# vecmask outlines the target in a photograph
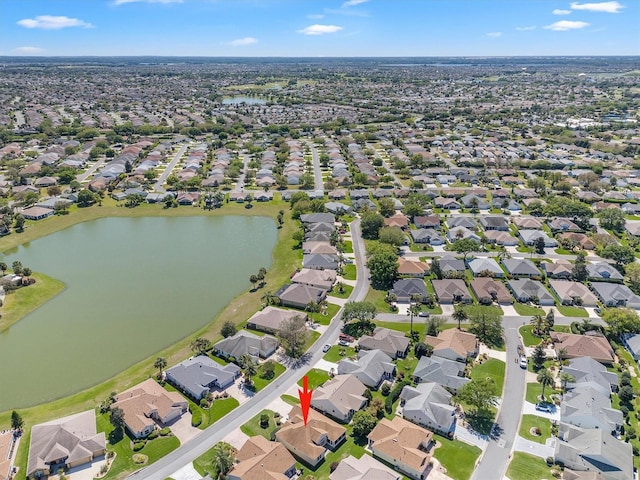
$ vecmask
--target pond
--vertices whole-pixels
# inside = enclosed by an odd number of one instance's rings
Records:
[[[267,103],[265,99],[257,97],[245,96],[234,96],[232,97],[224,97],[222,100],[222,104],[229,105],[236,105],[240,104],[253,105],[263,105]]]
[[[67,286],[64,291],[0,335],[0,411],[37,404],[77,392],[108,379],[135,363],[189,335],[208,323],[235,297],[250,286],[249,277],[261,267],[269,268],[277,236],[276,224],[268,217],[234,216],[208,217],[186,217],[108,218],[82,223],[39,239],[8,254],[3,260],[10,265],[16,259],[33,270],[45,273],[64,282]]]

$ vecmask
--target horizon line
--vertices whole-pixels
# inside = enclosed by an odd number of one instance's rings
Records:
[[[50,58],[208,58],[206,59],[215,58],[264,59],[347,59],[351,58],[362,59],[402,59],[411,58],[418,59],[425,58],[429,59],[436,58],[458,58],[481,59],[504,58],[609,58],[613,57],[634,58],[640,58],[640,54],[564,54],[560,55],[554,54],[542,54],[496,55],[407,55],[385,56],[362,55],[350,56],[291,56],[281,55],[259,56],[217,55],[163,55],[155,54],[121,55],[116,54],[110,55],[26,55],[0,54],[0,58],[25,58],[29,59]]]

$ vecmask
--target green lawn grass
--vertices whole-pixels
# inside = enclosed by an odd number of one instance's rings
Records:
[[[300,403],[299,398],[289,395],[281,395],[281,399],[287,403],[293,406],[298,406]]]
[[[331,296],[344,299],[349,297],[354,287],[345,284],[342,288],[343,292],[340,292],[338,287],[334,287],[332,291],[328,294]]]
[[[544,460],[538,457],[522,452],[515,452],[507,470],[506,475],[510,480],[540,480],[553,478],[551,471]]]
[[[344,241],[344,253],[353,253],[353,246],[352,242],[347,240],[348,241]]]
[[[350,347],[346,347],[338,345],[333,345],[327,353],[323,357],[324,360],[331,362],[337,362],[344,358],[349,358],[355,356],[355,352],[354,348]],[[345,355],[340,355],[342,351]]]
[[[307,340],[305,344],[304,349],[305,351],[309,349],[320,337],[321,336],[320,332],[313,330],[308,330]]]
[[[528,325],[524,325],[519,328],[519,332],[522,337],[524,346],[530,347],[538,345],[542,339],[536,336],[532,332],[534,326]]]
[[[342,277],[346,280],[356,280],[356,266],[352,264],[349,264],[344,266],[342,270],[343,270]]]
[[[276,430],[274,415],[275,412],[265,409],[258,414],[246,423],[240,427],[241,431],[250,437],[255,436],[262,436],[268,440],[272,439],[271,438],[271,434]],[[260,418],[262,414],[267,414],[269,417],[269,426],[266,428],[262,428],[260,425]]]
[[[372,287],[370,287],[366,297],[364,301],[370,302],[374,304],[377,312],[383,313],[387,313],[391,312],[390,306],[385,300],[387,295],[387,291],[381,290],[377,290]]]
[[[214,400],[211,408],[207,409],[202,408],[188,397],[184,395],[183,396],[188,402],[190,411],[199,411],[202,421],[198,428],[203,430],[216,421],[237,407],[239,403],[236,399],[231,397],[224,399],[222,398]],[[174,387],[166,382],[163,386],[167,391],[174,392],[179,391]]]
[[[329,380],[330,376],[326,371],[314,368],[311,368],[307,374],[308,381],[308,385],[309,389],[316,389],[322,385]],[[302,378],[298,382],[298,384],[301,388],[303,385],[303,380]]]
[[[539,383],[535,383],[531,382],[526,384],[526,401],[536,404],[540,401],[538,398],[542,393],[542,387]],[[547,402],[552,394],[560,394],[561,392],[550,387],[546,387],[545,390],[545,399]]]
[[[326,309],[325,314],[319,313],[313,313],[312,316],[313,321],[321,325],[329,325],[334,316],[336,315],[340,308],[340,305],[328,303]]]
[[[64,290],[65,286],[63,282],[41,273],[34,273],[30,276],[37,282],[33,284],[7,293],[5,297],[4,304],[1,309],[0,326],[0,332],[2,332],[34,310]]]
[[[563,315],[569,317],[588,317],[589,315],[586,310],[582,307],[570,306],[566,306],[556,306],[557,310]]]
[[[551,437],[551,423],[549,419],[533,415],[522,415],[522,417],[519,434],[522,437],[538,443],[544,444],[547,438]],[[541,436],[531,435],[530,430],[535,427],[538,427],[541,431]]]
[[[478,380],[488,377],[492,378],[496,385],[498,395],[502,397],[505,373],[505,362],[494,358],[490,358],[481,364],[472,368],[471,373],[471,379]]]
[[[450,440],[439,435],[434,435],[434,438],[442,445],[433,452],[434,457],[447,469],[447,475],[455,480],[468,480],[473,472],[477,460],[481,453],[481,451],[478,447],[470,445],[458,440]]]
[[[258,369],[258,373],[252,379],[256,392],[264,388],[272,382],[282,374],[287,369],[279,363],[275,362],[275,366],[274,370],[275,376],[271,379],[267,379],[260,377],[264,370],[262,365]]]
[[[518,302],[514,302],[513,306],[519,315],[523,316],[527,316],[542,315],[546,315],[543,309],[538,307],[534,307],[529,305]]]

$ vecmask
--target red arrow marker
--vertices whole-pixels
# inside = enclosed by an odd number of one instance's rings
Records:
[[[304,425],[307,425],[309,409],[313,390],[308,390],[308,379],[306,375],[303,378],[303,390],[298,389],[298,391],[303,417]]]

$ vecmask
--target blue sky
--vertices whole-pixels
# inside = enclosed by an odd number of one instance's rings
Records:
[[[3,0],[0,9],[0,55],[179,55],[212,56],[485,56],[538,55],[640,55],[640,0],[603,1],[587,0],[576,2],[560,0]]]

